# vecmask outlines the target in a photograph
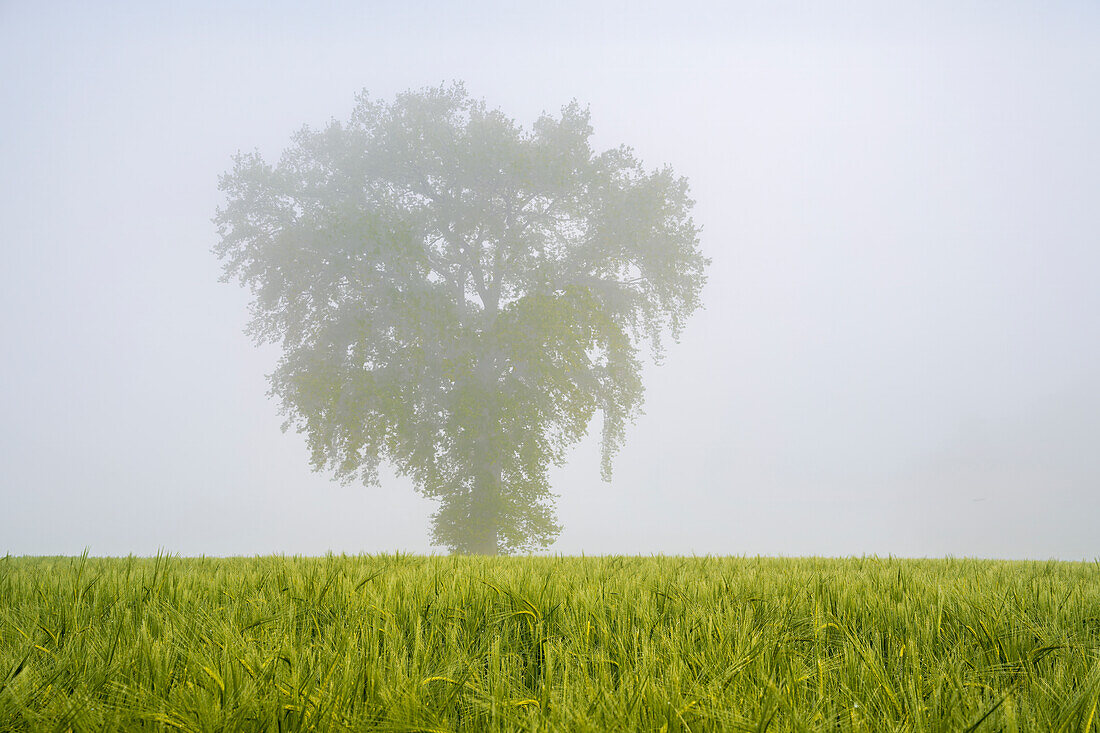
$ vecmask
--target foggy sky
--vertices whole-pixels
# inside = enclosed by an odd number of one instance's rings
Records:
[[[611,485],[600,481],[596,433],[552,476],[564,531],[552,552],[1100,558],[1100,75],[1100,5],[1093,3],[796,3],[537,4],[190,4],[112,3],[109,7],[23,2],[0,4],[0,553],[215,554],[434,551],[427,539],[432,502],[417,497],[408,481],[388,477],[380,490],[341,485],[310,471],[303,437],[285,433],[265,380],[279,351],[254,347],[245,335],[248,293],[220,282],[212,217],[220,199],[216,181],[239,149],[276,159],[297,127],[346,118],[360,89],[386,101],[397,92],[455,80],[525,125],[575,99],[590,105],[597,149],[630,144],[648,168],[668,164],[691,181],[703,250],[713,261],[703,303],[663,365],[646,369],[646,413],[628,433]]]

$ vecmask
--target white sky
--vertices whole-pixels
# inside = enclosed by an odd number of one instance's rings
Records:
[[[454,79],[525,124],[575,98],[591,105],[597,147],[630,144],[650,167],[668,163],[691,180],[704,250],[714,260],[704,304],[662,366],[648,370],[646,414],[630,432],[611,485],[599,481],[597,442],[586,440],[554,476],[564,530],[553,552],[964,556],[1097,558],[1100,552],[1100,18],[1098,3],[916,2],[617,4],[412,4],[146,3],[0,4],[0,553],[219,554],[428,551],[428,519],[433,507],[402,480],[387,480],[381,491],[342,486],[310,471],[302,437],[283,433],[265,381],[278,352],[254,348],[245,336],[247,292],[220,282],[212,217],[220,200],[216,180],[239,148],[276,157],[299,126],[347,116],[361,88],[377,98]]]

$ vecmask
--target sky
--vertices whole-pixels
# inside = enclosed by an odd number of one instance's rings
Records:
[[[347,117],[362,89],[377,99],[454,80],[524,125],[575,100],[589,106],[598,150],[628,144],[649,168],[669,165],[690,182],[703,252],[712,259],[704,302],[662,364],[646,366],[646,413],[630,428],[609,484],[599,480],[598,424],[552,475],[563,532],[550,553],[865,556],[1100,559],[1100,89],[1100,5],[1092,2],[807,3],[100,3],[0,2],[0,554],[239,555],[446,551],[428,543],[432,502],[417,495],[409,481],[385,473],[381,487],[346,486],[310,469],[303,436],[284,432],[265,377],[275,366],[277,347],[255,347],[246,335],[248,292],[220,280],[213,215],[221,200],[216,181],[239,150],[277,158],[295,130]]]

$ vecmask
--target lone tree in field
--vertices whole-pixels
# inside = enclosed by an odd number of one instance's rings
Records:
[[[528,132],[457,85],[401,94],[389,105],[360,96],[349,123],[299,131],[275,167],[256,154],[241,154],[219,184],[227,198],[216,214],[225,279],[238,279],[254,293],[250,331],[256,342],[281,342],[284,352],[270,380],[287,422],[307,437],[315,470],[330,469],[341,479],[375,483],[380,462],[387,461],[438,504],[432,540],[460,552],[495,554],[550,545],[559,533],[547,472],[582,435],[596,412],[602,413],[603,478],[610,479],[611,460],[642,403],[639,349],[645,343],[659,359],[663,336],[677,337],[687,317],[698,308],[707,260],[699,251],[687,182],[666,168],[647,173],[626,146],[594,154],[588,111],[573,102],[557,117],[542,115]]]

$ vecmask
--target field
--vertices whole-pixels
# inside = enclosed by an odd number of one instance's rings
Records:
[[[494,730],[797,731],[895,730],[900,731],[1088,731],[1100,726],[1100,564],[956,560],[597,557],[472,558],[388,555],[355,557],[190,559],[0,558],[0,730],[269,730],[490,731]]]

